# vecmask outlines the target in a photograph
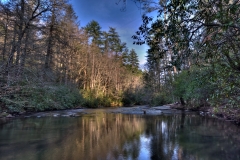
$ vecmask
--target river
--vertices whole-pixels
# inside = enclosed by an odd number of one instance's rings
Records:
[[[138,114],[115,112],[109,112],[109,110],[99,109],[101,110],[91,110],[87,112],[78,112],[73,116],[61,114],[61,111],[47,114],[43,116],[38,115],[12,119],[0,124],[0,159],[3,160],[130,160],[134,159],[139,160],[200,160],[240,160],[240,128],[232,123],[208,117],[204,117],[193,113],[187,113],[183,114],[177,113],[146,114],[136,113]]]

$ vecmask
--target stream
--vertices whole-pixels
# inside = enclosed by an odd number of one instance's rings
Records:
[[[19,118],[14,118],[6,121],[0,120],[0,160],[133,160],[147,160],[149,159],[156,160],[240,160],[240,128],[232,123],[205,116],[201,116],[196,113],[175,111],[164,108],[148,110],[144,113],[141,108],[118,108],[116,109],[84,109],[38,113]]]

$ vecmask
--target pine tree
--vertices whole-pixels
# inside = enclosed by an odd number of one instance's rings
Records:
[[[102,33],[100,24],[97,21],[93,20],[87,24],[86,27],[84,27],[85,30],[91,39],[91,42],[97,45],[98,46],[100,46],[102,43],[102,34],[104,33]]]
[[[140,68],[139,67],[139,63],[138,56],[134,49],[132,49],[129,54],[129,58],[128,56],[129,60],[128,61],[131,68],[136,69]]]

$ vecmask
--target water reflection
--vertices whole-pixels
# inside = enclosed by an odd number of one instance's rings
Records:
[[[68,160],[83,159],[91,160],[135,159],[187,160],[201,159],[206,160],[232,159],[236,160],[240,159],[240,143],[239,134],[240,129],[232,124],[214,119],[192,115],[164,115],[158,116],[136,115],[110,114],[102,112],[87,114],[80,117],[53,117],[37,118],[17,119],[7,123],[0,125],[0,159],[13,159],[24,160],[28,159],[51,160],[55,159]]]

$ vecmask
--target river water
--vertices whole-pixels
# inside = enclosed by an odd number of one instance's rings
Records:
[[[0,159],[3,160],[130,160],[134,159],[139,160],[199,160],[240,160],[240,128],[229,122],[225,122],[217,119],[204,117],[194,114],[165,114],[155,115],[133,114],[110,113],[103,110],[96,110],[89,113],[79,113],[78,117],[60,116],[30,117],[13,119],[4,123],[0,123]]]

